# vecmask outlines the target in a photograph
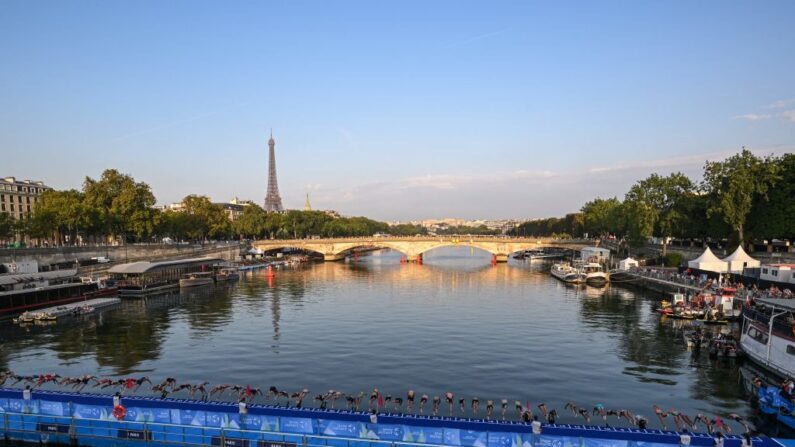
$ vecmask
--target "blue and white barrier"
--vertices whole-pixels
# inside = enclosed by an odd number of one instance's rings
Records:
[[[341,447],[413,447],[436,446],[469,447],[663,447],[682,444],[683,438],[678,432],[560,424],[543,424],[541,434],[534,434],[531,425],[521,422],[492,421],[382,413],[374,416],[368,413],[339,410],[303,409],[251,404],[243,415],[237,404],[230,403],[144,397],[123,397],[121,403],[127,411],[124,420],[117,420],[113,415],[113,396],[36,390],[32,392],[29,399],[24,399],[22,390],[0,388],[0,434],[9,440],[87,445],[99,447],[124,446],[163,446],[294,447],[322,446]],[[690,433],[684,439],[689,445],[711,447],[715,439],[707,434]],[[753,438],[753,447],[781,447],[780,443],[766,437]],[[724,447],[739,447],[742,438],[738,436],[725,436]]]

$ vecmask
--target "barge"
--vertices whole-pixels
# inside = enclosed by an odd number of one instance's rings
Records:
[[[303,446],[366,447],[430,447],[443,446],[466,447],[658,447],[688,445],[711,447],[716,442],[712,434],[560,424],[543,424],[535,427],[529,423],[352,411],[255,405],[144,397],[126,397],[53,391],[0,388],[0,432],[7,440],[102,447],[167,446],[292,447]],[[787,442],[765,437],[753,437],[753,447],[784,447]],[[727,435],[722,442],[723,447],[740,447],[743,437]]]

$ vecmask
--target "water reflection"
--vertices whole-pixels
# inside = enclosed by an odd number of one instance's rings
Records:
[[[33,373],[51,369],[67,376],[88,373],[126,375],[175,376],[181,381],[248,384],[292,390],[319,390],[338,389],[353,393],[377,388],[394,396],[404,395],[409,387],[430,395],[453,391],[457,396],[544,402],[560,411],[568,399],[586,406],[600,402],[609,408],[626,408],[648,414],[652,403],[694,412],[750,411],[738,386],[737,365],[692,354],[681,344],[681,327],[662,321],[651,310],[651,298],[638,291],[620,288],[570,287],[550,277],[544,263],[514,262],[491,266],[489,255],[463,247],[428,252],[423,265],[400,264],[400,254],[386,250],[343,263],[321,263],[294,270],[282,269],[269,278],[264,270],[245,273],[237,283],[125,302],[121,307],[98,316],[28,331],[5,325],[1,328],[0,366]]]

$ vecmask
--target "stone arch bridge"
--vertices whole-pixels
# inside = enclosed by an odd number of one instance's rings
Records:
[[[412,262],[421,257],[423,253],[436,248],[461,246],[478,248],[494,255],[497,262],[506,262],[511,254],[519,251],[551,247],[567,248],[578,250],[584,247],[596,245],[594,241],[569,239],[535,238],[522,238],[462,236],[443,236],[439,237],[424,236],[420,237],[377,237],[355,238],[307,239],[285,240],[258,240],[251,243],[253,247],[267,252],[287,248],[294,248],[318,253],[323,255],[325,261],[334,261],[343,259],[352,250],[359,248],[390,248],[405,254],[408,261]]]

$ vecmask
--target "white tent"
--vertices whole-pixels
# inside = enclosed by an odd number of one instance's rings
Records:
[[[722,260],[728,263],[728,271],[732,273],[742,273],[745,267],[751,268],[760,267],[761,262],[749,256],[740,245],[732,254]]]
[[[724,273],[728,271],[728,263],[717,258],[712,252],[708,246],[703,253],[699,257],[688,262],[688,267],[695,269],[720,273]]]
[[[638,267],[638,261],[630,257],[627,258],[620,261],[619,260],[618,268],[619,270],[626,271],[634,267]]]

